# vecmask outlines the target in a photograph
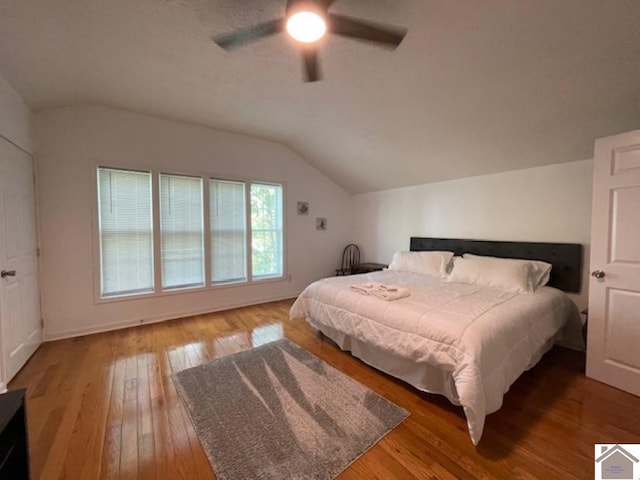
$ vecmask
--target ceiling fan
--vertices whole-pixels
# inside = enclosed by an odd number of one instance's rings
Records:
[[[222,35],[213,37],[213,41],[224,50],[230,50],[275,34],[286,31],[289,35],[301,45],[304,64],[305,82],[313,82],[321,79],[318,56],[318,41],[327,33],[374,43],[387,48],[394,49],[401,43],[406,34],[406,30],[386,25],[376,24],[349,17],[327,12],[335,0],[286,0],[285,17],[269,21]]]

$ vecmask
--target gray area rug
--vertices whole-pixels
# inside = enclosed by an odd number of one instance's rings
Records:
[[[288,340],[284,339],[246,351],[217,359],[209,363],[179,372],[174,376],[178,390],[187,409],[199,438],[218,478],[222,480],[256,479],[331,479],[335,477],[408,416],[408,412],[368,389]]]

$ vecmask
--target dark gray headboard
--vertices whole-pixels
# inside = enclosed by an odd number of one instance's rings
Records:
[[[548,285],[569,292],[579,292],[581,285],[583,248],[581,244],[516,242],[457,239],[451,239],[416,237],[411,237],[410,251],[432,251],[436,250],[451,251],[458,255],[465,253],[506,258],[516,258],[545,261],[552,264],[551,276]]]

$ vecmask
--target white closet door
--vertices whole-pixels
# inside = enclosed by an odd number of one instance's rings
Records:
[[[8,383],[40,345],[42,338],[37,260],[35,201],[32,158],[5,140],[0,138],[0,269],[2,273],[0,280],[0,391]]]
[[[589,319],[586,374],[591,377],[636,395],[640,395],[640,130],[598,140],[595,148],[592,223],[591,271],[589,301]]]

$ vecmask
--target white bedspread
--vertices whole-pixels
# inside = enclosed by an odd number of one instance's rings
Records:
[[[313,283],[304,290],[291,308],[290,318],[304,317],[318,328],[324,326],[381,349],[386,353],[443,370],[452,385],[442,391],[452,403],[461,405],[464,409],[472,442],[477,444],[482,434],[486,415],[499,409],[505,393],[522,372],[534,365],[566,322],[571,312],[570,301],[563,292],[549,287],[540,288],[535,294],[519,294],[492,288],[447,282],[439,278],[397,271],[383,271],[364,275],[328,278]],[[390,302],[354,291],[349,286],[360,282],[379,282],[405,287],[411,292],[408,297]]]

